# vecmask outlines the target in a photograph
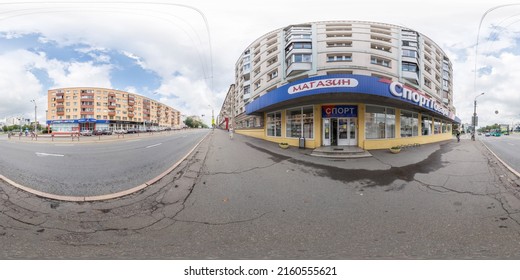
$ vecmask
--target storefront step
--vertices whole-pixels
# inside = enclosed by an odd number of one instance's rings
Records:
[[[352,146],[328,146],[326,147],[320,147],[313,150],[311,156],[331,158],[339,159],[350,158],[355,158],[370,157],[372,156],[369,152],[358,147]]]

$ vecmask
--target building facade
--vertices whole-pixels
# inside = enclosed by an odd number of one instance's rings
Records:
[[[76,87],[72,88],[48,89],[47,125],[51,127],[53,132],[62,132],[66,133],[87,130],[146,129],[173,128],[180,128],[180,112],[171,107],[149,98],[136,94],[113,89],[86,87]]]
[[[228,94],[224,103],[231,108],[231,118],[237,132],[275,142],[286,142],[297,147],[301,138],[305,138],[305,147],[312,148],[321,146],[348,145],[356,146],[366,149],[379,149],[398,145],[431,143],[451,139],[452,126],[456,121],[453,94],[452,64],[441,48],[425,35],[407,28],[390,24],[355,21],[328,21],[291,25],[268,33],[254,41],[240,56],[235,67],[235,85],[233,94]]]

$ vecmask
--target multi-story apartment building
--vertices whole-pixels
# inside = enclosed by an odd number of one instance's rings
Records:
[[[229,88],[225,99],[219,113],[217,117],[217,125],[221,128],[226,130],[233,126],[231,122],[232,118],[235,114],[233,113],[234,109],[234,97],[236,96],[235,91],[235,86],[233,83]]]
[[[171,107],[146,97],[136,94],[113,89],[86,87],[75,87],[73,88],[64,88],[48,90],[47,124],[51,126],[54,132],[68,132],[99,129],[100,130],[107,129],[111,130],[120,129],[142,129],[166,127],[180,128],[180,112]]]
[[[453,102],[453,83],[452,64],[441,48],[425,35],[405,27],[382,23],[354,21],[326,21],[291,25],[265,34],[248,46],[239,58],[235,67],[235,87],[224,103],[227,111],[232,107],[231,113],[238,132],[276,142],[287,142],[292,145],[298,145],[300,138],[305,138],[306,147],[338,145],[352,145],[367,149],[386,148],[395,145],[436,142],[451,138],[452,125],[456,120]]]

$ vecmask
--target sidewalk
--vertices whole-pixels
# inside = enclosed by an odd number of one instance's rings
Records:
[[[468,138],[463,138],[458,143],[454,136],[453,140],[407,148],[396,154],[392,154],[388,149],[378,150],[369,150],[373,157],[361,158],[339,159],[324,158],[311,156],[313,149],[300,149],[296,147],[290,147],[286,149],[281,149],[278,144],[260,139],[234,133],[234,139],[230,140],[226,131],[215,130],[214,137],[219,138],[229,138],[220,141],[237,142],[244,144],[252,148],[298,164],[319,167],[329,167],[335,169],[345,170],[343,173],[356,174],[348,171],[352,170],[367,171],[388,171],[377,174],[384,177],[395,176],[407,180],[415,180],[415,176],[428,179],[424,182],[431,182],[435,185],[444,185],[449,180],[457,183],[468,188],[487,182],[489,184],[502,184],[520,200],[520,178],[501,163],[502,161],[487,149],[484,144],[479,141],[472,141]]]
[[[390,169],[392,167],[401,167],[421,162],[426,160],[430,157],[440,157],[442,146],[450,146],[443,150],[451,150],[451,144],[455,145],[459,144],[463,145],[467,141],[462,141],[456,144],[456,140],[418,146],[419,147],[411,147],[403,149],[399,154],[393,154],[386,149],[382,150],[370,150],[371,157],[361,158],[339,159],[324,158],[311,156],[313,149],[300,149],[296,147],[291,147],[284,149],[279,148],[278,144],[260,139],[246,136],[235,133],[234,139],[229,141],[237,141],[244,142],[253,148],[262,149],[278,155],[292,158],[293,160],[315,164],[338,167],[345,169],[384,170]],[[227,132],[220,130],[215,130],[215,137],[228,137]]]

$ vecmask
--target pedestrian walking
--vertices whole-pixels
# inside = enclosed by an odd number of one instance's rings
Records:
[[[233,139],[233,128],[229,128],[229,138],[232,139]]]
[[[460,142],[460,131],[458,130],[457,129],[456,134],[457,142]]]

